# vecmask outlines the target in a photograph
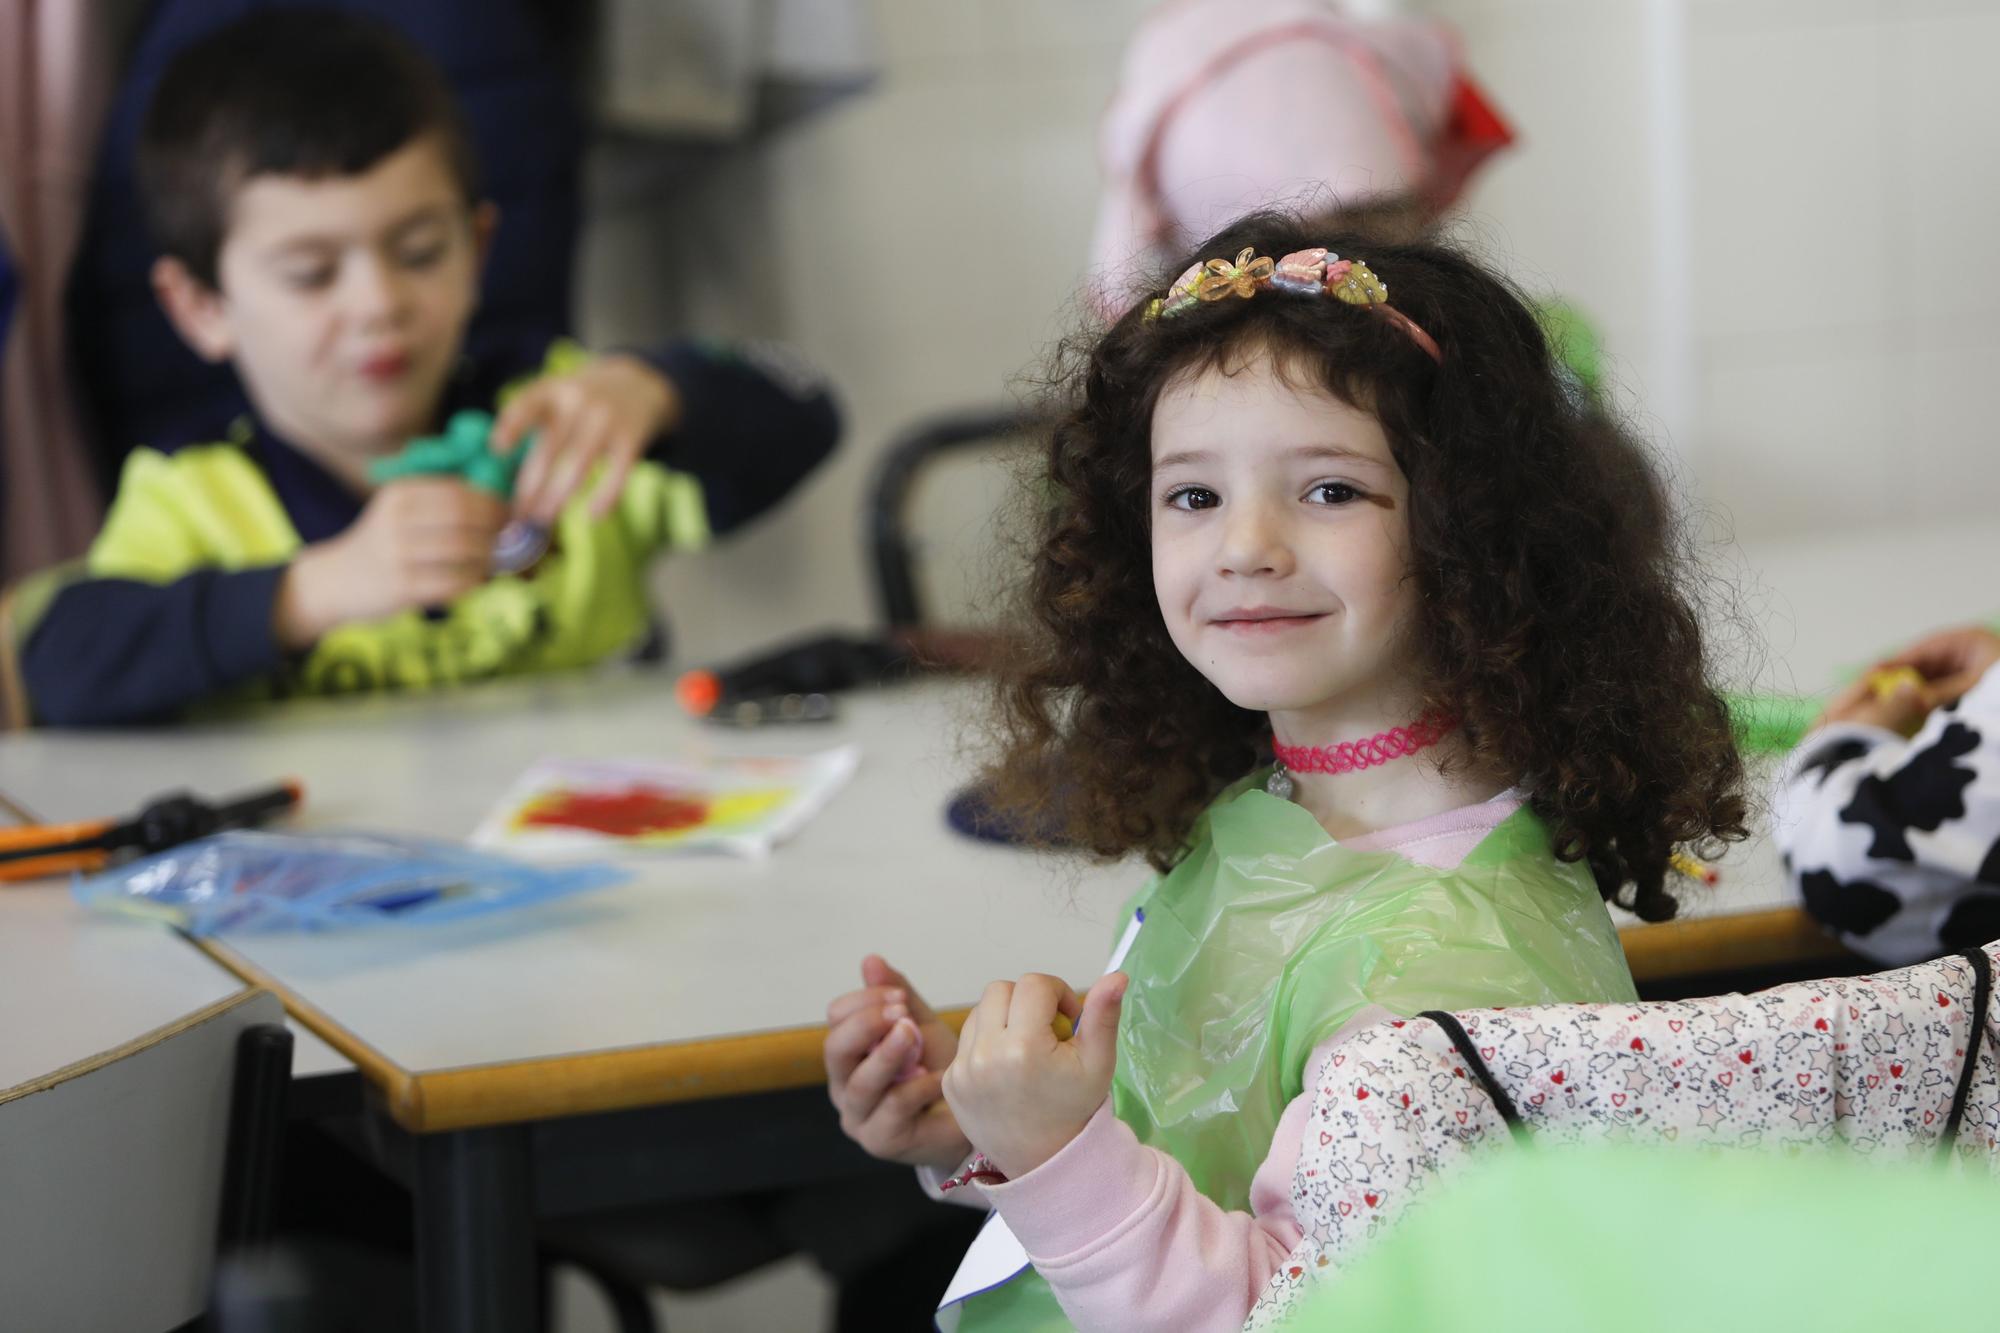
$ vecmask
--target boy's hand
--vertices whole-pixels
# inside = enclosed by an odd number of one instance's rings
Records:
[[[680,398],[674,386],[654,368],[631,356],[604,356],[571,373],[545,377],[525,387],[508,402],[490,435],[490,447],[504,455],[531,432],[539,436],[522,466],[515,484],[515,512],[527,520],[549,528],[595,466],[604,468],[590,500],[590,516],[600,520],[611,512],[631,471],[653,440],[679,420]]]
[[[339,624],[383,618],[414,607],[443,606],[484,582],[489,576],[494,540],[509,518],[505,505],[491,495],[451,478],[421,477],[392,482],[376,492],[353,525],[336,537],[307,547],[297,555],[281,581],[272,619],[279,644],[290,652],[305,649]]]
[[[961,1031],[958,1052],[943,1080],[944,1096],[970,1141],[1003,1173],[1016,1179],[1044,1163],[1077,1135],[1109,1094],[1115,1064],[1119,1016],[1128,979],[1121,971],[1103,976],[1082,999],[1059,978],[1032,973],[1017,983],[991,983]],[[1074,1037],[1059,1040],[1052,1027],[1059,1012],[1077,1024]]]
[[[873,954],[863,961],[864,988],[838,997],[828,1007],[829,1032],[824,1049],[830,1096],[839,1113],[842,1130],[874,1157],[906,1164],[952,1169],[971,1151],[940,1091],[941,1071],[949,1064],[956,1049],[956,1037],[897,971]]]

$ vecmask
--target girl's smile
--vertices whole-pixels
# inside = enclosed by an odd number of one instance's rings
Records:
[[[1325,619],[1328,613],[1303,613],[1264,607],[1252,607],[1227,611],[1213,617],[1211,623],[1226,630],[1246,634],[1263,634],[1308,627]]]

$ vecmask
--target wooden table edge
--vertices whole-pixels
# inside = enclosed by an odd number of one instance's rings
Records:
[[[382,1095],[392,1120],[411,1133],[437,1133],[810,1086],[824,1082],[822,1048],[827,1028],[817,1025],[708,1039],[651,1044],[422,1072],[407,1071],[254,964],[213,938],[193,939],[194,944],[248,983],[273,991],[297,1020],[357,1066]],[[966,1009],[939,1015],[955,1029],[962,1024]]]
[[[827,1029],[817,1025],[715,1038],[624,1047],[559,1056],[421,1072],[404,1069],[226,945],[206,937],[192,942],[249,984],[275,992],[294,1018],[351,1061],[382,1094],[391,1118],[412,1133],[436,1133],[804,1087],[823,1082],[822,1046]],[[1619,935],[1635,980],[1641,984],[1700,971],[1851,959],[1850,954],[1797,906],[1624,928]],[[941,1015],[956,1028],[966,1010]]]
[[[393,1119],[409,1128],[411,1119],[421,1119],[420,1094],[411,1075],[263,969],[212,937],[187,936],[190,943],[249,985],[271,991],[279,997],[288,1014],[356,1066],[365,1078],[382,1092]]]
[[[1621,928],[1619,937],[1635,982],[1642,984],[1698,973],[1822,962],[1850,962],[1856,957],[1799,906],[1788,906]],[[1699,958],[1699,967],[1688,967],[1689,958]]]
[[[46,1091],[68,1081],[97,1071],[127,1057],[141,1052],[271,993],[267,989],[253,986],[222,997],[106,1049],[89,1055],[9,1087],[0,1087],[0,1105]]]

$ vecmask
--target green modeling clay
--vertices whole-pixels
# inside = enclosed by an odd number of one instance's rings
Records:
[[[521,442],[509,455],[494,454],[488,443],[494,420],[489,413],[468,409],[452,415],[441,436],[415,438],[398,454],[375,461],[369,469],[369,478],[379,484],[414,476],[455,476],[504,500],[511,499],[516,477],[532,443],[532,437]]]
[[[506,455],[494,453],[488,445],[494,422],[490,413],[466,409],[452,415],[441,436],[415,438],[398,454],[375,461],[369,468],[370,479],[378,484],[415,476],[455,476],[505,502],[511,500],[517,475],[536,438],[531,434]],[[510,522],[496,538],[491,566],[497,573],[517,573],[532,567],[548,549],[548,532],[538,525],[519,519]]]
[[[1738,745],[1749,755],[1773,755],[1786,753],[1795,747],[1812,721],[1824,707],[1824,701],[1818,697],[1729,693],[1725,697]]]

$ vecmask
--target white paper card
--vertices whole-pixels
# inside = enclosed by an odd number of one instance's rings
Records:
[[[522,774],[472,835],[471,842],[520,854],[599,857],[626,852],[722,851],[750,857],[765,856],[821,810],[855,771],[860,753],[855,746],[844,746],[810,755],[668,759],[541,759]]]

